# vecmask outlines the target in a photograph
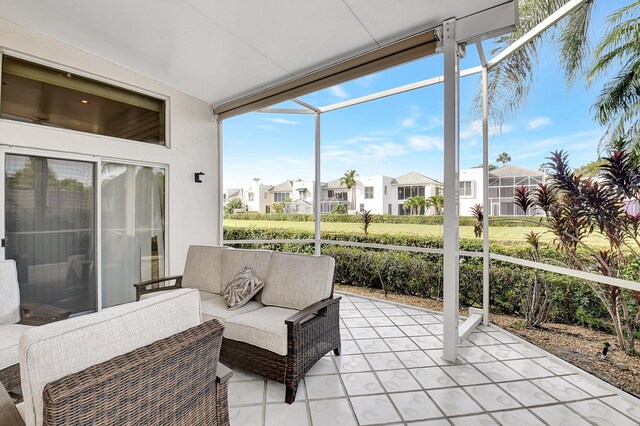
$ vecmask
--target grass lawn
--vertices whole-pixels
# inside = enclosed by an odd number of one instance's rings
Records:
[[[369,229],[370,234],[406,234],[442,237],[443,233],[443,225],[372,223]],[[546,228],[540,227],[490,227],[490,241],[525,242],[525,234],[533,230],[542,234],[542,240],[548,242],[553,239],[553,235],[547,232]],[[314,222],[281,221],[225,219],[223,225],[231,227],[246,227],[269,228],[303,230],[313,232],[314,228]],[[321,228],[322,232],[343,232],[362,233],[361,224],[357,223],[331,222],[321,222]],[[474,238],[473,226],[461,226],[460,231],[460,238],[470,239]],[[604,245],[604,240],[599,236],[593,236],[586,240],[591,245]]]

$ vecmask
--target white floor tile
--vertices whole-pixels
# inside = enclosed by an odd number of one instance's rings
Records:
[[[359,309],[360,313],[366,318],[377,317],[385,316],[384,313],[377,308],[370,308],[366,309]]]
[[[634,397],[625,398],[619,395],[611,397],[601,398],[601,400],[610,406],[621,412],[626,415],[635,420],[640,424],[640,401],[629,401]]]
[[[375,372],[387,392],[395,392],[417,390],[421,389],[421,386],[407,370],[392,370],[388,371]]]
[[[266,406],[265,421],[265,426],[309,426],[307,407],[306,403],[302,402],[296,402],[292,404],[269,404]]]
[[[407,368],[429,367],[437,365],[425,352],[419,350],[418,351],[414,351],[398,352],[396,355]]]
[[[502,383],[499,386],[526,407],[552,403],[557,402],[554,398],[528,381],[519,381],[515,382]]]
[[[357,344],[355,340],[351,340],[347,341],[342,341],[341,344],[341,355],[357,354],[361,353],[360,347]],[[335,358],[338,359],[339,357]]]
[[[535,358],[534,361],[553,373],[558,375],[571,374],[575,374],[574,370],[560,362],[553,360],[548,357],[542,358]]]
[[[390,348],[386,345],[383,339],[361,339],[356,341],[362,352],[363,353],[389,352]]]
[[[545,356],[545,352],[539,348],[537,348],[531,344],[519,343],[515,343],[515,344],[508,345],[513,349],[517,351],[525,356],[530,358],[543,357]],[[507,341],[503,343],[508,343]]]
[[[585,378],[582,374],[575,374],[573,375],[563,376],[563,379],[569,382],[577,387],[593,396],[600,397],[614,395],[614,392],[601,385],[596,382],[600,381],[596,379],[589,379]]]
[[[488,345],[497,345],[501,343],[500,341],[492,337],[487,333],[480,332],[478,333],[472,333],[468,336],[468,340],[479,346]]]
[[[526,378],[531,378],[529,379],[537,378],[554,376],[554,374],[533,361],[529,359],[522,359],[520,360],[503,361],[503,363]]]
[[[314,426],[357,426],[357,423],[352,412],[351,408],[347,399],[331,399],[329,400],[317,400],[309,402],[309,407],[312,420]]]
[[[335,363],[336,361],[338,371],[342,373],[348,373],[357,372],[370,371],[371,369],[364,355],[360,354],[355,355],[342,355],[335,358]]]
[[[351,396],[375,394],[380,393],[384,393],[384,390],[374,373],[370,372],[358,373],[342,374],[342,379],[348,395]]]
[[[407,392],[390,394],[390,397],[405,421],[419,420],[442,417],[443,414],[427,395],[424,391],[419,391],[415,392]]]
[[[379,337],[375,330],[371,327],[359,327],[355,328],[350,328],[349,330],[352,336],[356,339],[360,339],[377,338]]]
[[[230,406],[236,405],[264,403],[265,383],[264,379],[259,381],[239,382],[231,383],[229,384],[228,393],[228,401]]]
[[[267,380],[266,399],[266,403],[275,402],[284,402],[285,400],[286,389],[284,384],[271,380]],[[304,380],[300,380],[297,391],[295,401],[302,401],[307,400]]]
[[[487,411],[492,411],[509,409],[522,407],[520,404],[496,385],[492,384],[486,384],[488,385],[470,386],[463,388]]]
[[[492,380],[492,381],[497,382],[516,380],[524,378],[520,374],[500,362],[490,362],[488,363],[481,363],[475,364],[475,367]]]
[[[331,357],[329,356],[325,356],[318,361],[307,373],[307,375],[335,374],[337,373],[337,369]]]
[[[591,424],[565,406],[563,405],[551,405],[553,406],[548,406],[530,409],[531,411],[541,418],[551,426],[586,426]]]
[[[463,386],[468,385],[474,385],[478,384],[489,383],[490,379],[485,376],[479,371],[470,365],[455,365],[453,366],[445,366],[441,367],[443,371],[453,378],[458,384]]]
[[[596,400],[588,400],[568,404],[566,405],[578,413],[579,413],[588,420],[600,426],[626,426],[637,425],[637,422],[627,417],[600,401]]]
[[[480,413],[483,411],[481,407],[476,404],[466,393],[459,388],[450,388],[448,389],[439,389],[426,391],[429,395],[447,416],[452,416],[469,414]]]
[[[350,399],[357,419],[361,425],[368,425],[382,423],[388,423],[401,420],[390,400],[388,396],[384,395],[373,395],[371,396],[366,396],[354,397]]]
[[[591,397],[590,395],[573,385],[559,377],[555,377],[553,378],[532,380],[533,383],[560,401],[572,401]]]
[[[419,349],[417,345],[408,337],[394,337],[392,338],[388,338],[384,339],[385,343],[390,347],[392,351],[406,351],[415,350]]]
[[[230,425],[233,426],[263,426],[263,413],[264,405],[254,405],[252,406],[230,407],[229,411]]]
[[[393,322],[388,318],[385,316],[383,317],[372,317],[366,319],[371,326],[378,327],[395,326]]]
[[[406,315],[401,315],[403,316],[394,316],[390,317],[390,318],[394,324],[399,326],[402,325],[416,325],[417,323],[411,317]]]
[[[544,426],[544,424],[539,418],[535,417],[532,413],[525,409],[518,410],[497,412],[491,414],[502,424],[506,426],[516,425],[519,426]]]
[[[424,350],[437,349],[442,349],[443,345],[442,341],[437,337],[432,335],[426,336],[415,336],[411,338],[415,343],[420,348]]]
[[[374,371],[400,369],[404,368],[404,366],[400,359],[394,353],[390,352],[386,352],[384,353],[380,353],[366,354],[365,356]]]
[[[441,419],[437,420],[430,420],[414,422],[407,423],[407,425],[412,426],[451,426],[451,424],[448,420],[444,419]]]
[[[458,352],[459,356],[460,356],[470,363],[474,363],[493,362],[497,359],[490,355],[478,347],[472,346],[474,347],[465,347],[459,348]]]
[[[396,337],[404,337],[405,335],[400,328],[397,327],[391,323],[392,326],[375,327],[375,329],[379,336],[383,338]]]
[[[434,389],[448,387],[457,386],[456,382],[447,375],[441,368],[436,366],[436,367],[421,368],[411,369],[410,371],[422,387],[424,389]]]
[[[525,358],[523,355],[518,352],[507,345],[489,345],[487,346],[483,346],[482,349],[499,360],[509,360]]]
[[[405,335],[410,336],[419,336],[430,335],[430,334],[425,328],[420,325],[406,325],[404,326],[399,326],[399,327],[403,332]]]
[[[363,317],[353,318],[348,318],[344,317],[343,320],[345,324],[348,328],[366,327],[370,326],[369,322],[364,318]]]
[[[452,419],[455,426],[493,426],[495,425],[500,426],[498,423],[486,414],[480,415],[460,417]]]
[[[312,376],[304,378],[308,399],[318,399],[323,398],[340,397],[345,395],[340,379],[338,375],[327,375],[323,376]]]

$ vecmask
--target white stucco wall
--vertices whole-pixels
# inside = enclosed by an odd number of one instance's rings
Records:
[[[34,153],[45,156],[72,154],[167,165],[167,230],[169,275],[180,274],[183,270],[188,246],[192,244],[216,244],[219,239],[219,218],[220,210],[218,188],[219,167],[217,125],[206,103],[131,71],[100,59],[46,37],[0,20],[0,47],[4,52],[25,55],[33,61],[44,60],[53,66],[79,71],[121,86],[148,91],[169,99],[169,132],[170,148],[148,144],[0,119],[0,148],[6,150],[35,149]],[[194,184],[194,172],[205,172],[204,183]],[[157,66],[169,66],[166,62]]]
[[[459,201],[459,214],[462,216],[471,216],[471,208],[476,204],[483,204],[483,175],[482,177],[483,169],[481,168],[473,168],[471,169],[465,169],[460,171],[460,175],[459,182],[471,181],[472,183],[473,192],[471,197],[460,196]]]

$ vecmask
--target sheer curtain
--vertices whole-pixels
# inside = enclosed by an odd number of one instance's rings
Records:
[[[164,216],[164,169],[109,162],[102,164],[102,201],[101,205],[102,247],[102,306],[106,307],[129,302],[135,300],[135,291],[132,283],[164,276],[165,271]]]

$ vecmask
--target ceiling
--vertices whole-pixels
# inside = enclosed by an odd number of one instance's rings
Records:
[[[443,21],[452,17],[460,19],[513,0],[205,0],[56,0],[0,0],[0,18],[24,27],[154,79],[214,105],[218,105],[298,77],[440,25]]]

